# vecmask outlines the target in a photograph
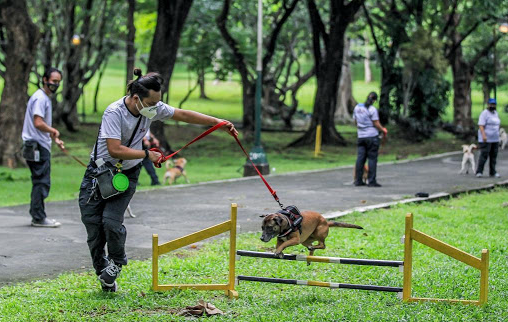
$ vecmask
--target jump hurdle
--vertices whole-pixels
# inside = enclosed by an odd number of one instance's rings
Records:
[[[229,220],[222,223],[191,234],[185,236],[165,243],[158,246],[158,235],[153,233],[152,240],[152,289],[155,291],[162,291],[174,289],[216,290],[223,290],[229,298],[238,298],[238,294],[235,290],[235,265],[236,235],[237,213],[237,203],[231,204],[231,216]],[[160,285],[158,279],[158,256],[186,246],[220,234],[229,231],[230,233],[229,268],[228,284],[176,284]]]
[[[271,253],[240,250],[236,252],[236,236],[237,204],[231,204],[231,219],[225,222],[163,244],[158,246],[158,235],[154,234],[152,238],[153,247],[152,260],[152,287],[154,291],[161,291],[173,289],[222,290],[231,298],[238,298],[238,293],[234,290],[236,282],[247,281],[299,285],[347,289],[354,289],[374,291],[395,292],[402,296],[403,302],[447,302],[479,305],[487,303],[488,287],[489,252],[486,248],[482,250],[481,259],[464,252],[417,230],[413,229],[413,216],[410,212],[405,219],[405,233],[403,237],[404,249],[404,261],[348,258],[284,254],[283,259]],[[240,275],[235,278],[235,260],[242,257],[249,257],[312,262],[331,263],[340,264],[397,267],[403,271],[403,288],[398,287],[340,283],[290,279],[249,276]],[[412,270],[412,244],[414,240],[479,270],[481,274],[480,279],[480,291],[479,300],[420,298],[411,296]],[[227,284],[180,284],[158,285],[158,256],[196,242],[218,235],[230,231],[229,271]]]
[[[403,261],[387,260],[363,259],[347,258],[331,257],[313,256],[289,254],[284,254],[282,259],[278,257],[273,253],[250,251],[238,250],[236,253],[238,258],[243,256],[246,257],[251,257],[264,258],[275,259],[290,260],[310,262],[332,263],[341,264],[359,265],[378,266],[401,267],[403,266]]]
[[[290,254],[284,254],[281,258],[272,253],[238,250],[236,253],[238,258],[245,257],[264,258],[271,259],[297,261],[344,264],[366,266],[399,267],[402,271],[403,265],[403,261],[385,260],[365,259],[345,258],[333,257],[313,256]],[[240,281],[246,281],[270,283],[288,284],[323,287],[334,289],[340,288],[345,289],[352,289],[387,292],[396,292],[402,297],[403,288],[399,287],[383,286],[374,285],[354,284],[327,282],[301,280],[293,279],[271,278],[252,276],[245,276],[241,275],[237,277],[237,284]]]
[[[443,302],[469,304],[479,305],[487,303],[488,289],[488,281],[489,253],[487,249],[482,249],[481,259],[464,252],[454,247],[417,230],[413,229],[413,214],[409,213],[405,219],[405,234],[402,239],[404,246],[404,261],[345,258],[285,254],[280,258],[272,253],[238,250],[236,258],[249,257],[314,262],[359,265],[384,266],[399,267],[403,272],[403,288],[396,287],[369,285],[336,283],[290,279],[258,277],[254,276],[237,276],[237,282],[242,281],[247,281],[286,284],[301,285],[335,288],[357,289],[375,291],[394,292],[398,292],[404,302]],[[479,300],[443,299],[411,297],[412,270],[412,241],[416,241],[466,264],[481,271],[480,282],[480,291]]]

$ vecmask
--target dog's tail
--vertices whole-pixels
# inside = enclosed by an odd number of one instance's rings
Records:
[[[331,227],[337,227],[348,228],[363,229],[363,227],[357,225],[346,223],[340,222],[328,221],[328,226]]]

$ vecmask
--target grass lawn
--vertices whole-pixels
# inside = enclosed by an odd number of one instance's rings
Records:
[[[219,291],[206,292],[186,290],[155,293],[151,291],[151,261],[132,261],[123,270],[119,279],[120,289],[116,294],[102,294],[92,272],[63,274],[53,280],[44,280],[0,288],[0,321],[183,321],[187,319],[171,314],[180,308],[196,304],[200,298],[212,303],[225,312],[224,316],[210,317],[214,321],[460,321],[504,321],[508,313],[508,270],[507,266],[508,246],[506,209],[502,205],[506,200],[508,189],[497,189],[492,192],[464,195],[455,199],[433,203],[409,204],[372,212],[351,214],[341,220],[363,226],[363,231],[333,228],[327,240],[327,250],[317,251],[315,255],[399,260],[403,260],[403,246],[399,239],[404,233],[404,217],[409,211],[415,214],[414,224],[415,228],[476,256],[486,247],[490,252],[489,301],[484,307],[442,303],[404,304],[394,294],[352,290],[332,290],[325,288],[243,282],[236,288],[240,296],[239,300],[229,300]],[[394,286],[402,286],[402,275],[397,268],[366,267],[313,263],[309,266],[302,262],[280,261],[265,259],[242,258],[237,264],[237,275],[244,275]],[[413,296],[468,299],[477,299],[479,294],[479,271],[415,242],[413,264]],[[224,238],[190,248],[182,249],[161,257],[160,266],[160,283],[225,283],[227,279],[227,263],[228,241]],[[264,244],[259,239],[259,233],[241,234],[237,239],[239,249],[263,251],[271,250],[275,242]],[[285,253],[305,253],[303,246],[295,246]]]
[[[271,173],[279,174],[294,171],[329,168],[346,165],[353,165],[356,159],[356,128],[349,126],[338,126],[339,130],[351,144],[345,147],[323,147],[323,155],[314,159],[314,147],[292,148],[284,148],[288,143],[299,137],[302,133],[281,133],[275,132],[263,133],[264,146],[271,169]],[[180,154],[189,160],[186,169],[191,183],[242,177],[245,158],[235,141],[222,131],[218,131],[192,145]],[[389,130],[392,137],[381,149],[379,161],[394,161],[398,158],[410,158],[460,149],[462,143],[449,134],[440,132],[435,139],[419,144],[410,143],[401,138],[404,134]],[[77,198],[80,183],[85,169],[53,146],[52,167],[51,178],[52,182],[51,191],[47,201],[67,200]],[[3,193],[3,198],[0,198],[0,207],[29,203],[31,187],[29,168],[10,169],[0,166],[0,189]],[[67,149],[86,164],[96,137],[97,125],[82,125],[79,133],[69,133],[63,130],[62,137],[66,142]],[[205,130],[198,127],[183,125],[177,126],[172,122],[168,127],[168,136],[174,150],[178,149]],[[143,169],[140,176],[140,190],[151,188],[149,175]],[[162,180],[165,168],[157,169],[158,176]],[[176,183],[184,183],[183,179],[179,179]],[[245,145],[246,149],[250,149],[250,145]]]

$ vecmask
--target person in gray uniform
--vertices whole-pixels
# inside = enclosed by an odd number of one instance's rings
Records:
[[[51,153],[52,138],[62,150],[64,147],[64,142],[59,138],[60,134],[58,130],[52,126],[52,105],[51,98],[56,92],[62,79],[62,74],[57,68],[48,68],[43,75],[43,87],[37,90],[30,98],[27,105],[22,132],[23,148],[23,156],[26,160],[31,172],[31,176],[32,186],[30,208],[29,212],[32,217],[31,226],[38,227],[55,228],[61,225],[57,220],[47,218],[45,210],[44,199],[48,197],[50,189]]]
[[[489,173],[491,177],[499,178],[500,176],[496,169],[496,164],[499,145],[499,140],[500,136],[499,134],[501,121],[497,112],[496,109],[497,102],[495,98],[490,98],[488,101],[488,108],[483,111],[482,112],[479,117],[479,122],[478,139],[481,151],[478,164],[476,171],[476,177],[482,177],[485,164],[488,158],[489,160]]]
[[[133,74],[138,77],[127,85],[127,95],[109,105],[103,115],[97,139],[91,154],[91,161],[86,170],[80,187],[79,204],[82,220],[87,232],[87,240],[94,268],[102,287],[103,291],[113,292],[117,290],[117,278],[123,266],[127,264],[127,257],[125,251],[126,229],[123,223],[125,211],[135,191],[143,158],[147,158],[153,162],[157,162],[161,156],[158,152],[150,151],[142,148],[142,141],[153,121],[171,119],[182,122],[212,126],[224,121],[217,118],[188,110],[176,109],[160,101],[163,78],[157,73],[149,73],[143,76],[140,69],[135,69]],[[234,136],[239,134],[230,121],[220,128]],[[107,256],[105,251],[107,245]]]
[[[377,99],[377,94],[374,92],[370,92],[365,103],[360,103],[356,105],[353,112],[353,116],[357,129],[358,140],[357,141],[357,158],[355,168],[355,186],[362,186],[366,184],[362,181],[364,170],[364,166],[367,159],[368,159],[368,187],[381,187],[376,178],[378,153],[380,145],[379,131],[383,132],[386,137],[387,131],[380,123],[377,109],[372,105]]]

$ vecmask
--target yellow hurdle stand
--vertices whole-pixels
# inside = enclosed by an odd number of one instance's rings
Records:
[[[238,298],[238,294],[235,290],[235,263],[236,241],[237,206],[234,202],[231,206],[231,219],[222,223],[165,243],[158,246],[158,235],[153,233],[152,240],[152,289],[155,291],[162,291],[174,289],[218,290],[223,290],[229,298]],[[230,233],[229,268],[228,284],[179,284],[159,285],[158,276],[158,260],[159,256],[172,251],[203,240],[229,231]]]

